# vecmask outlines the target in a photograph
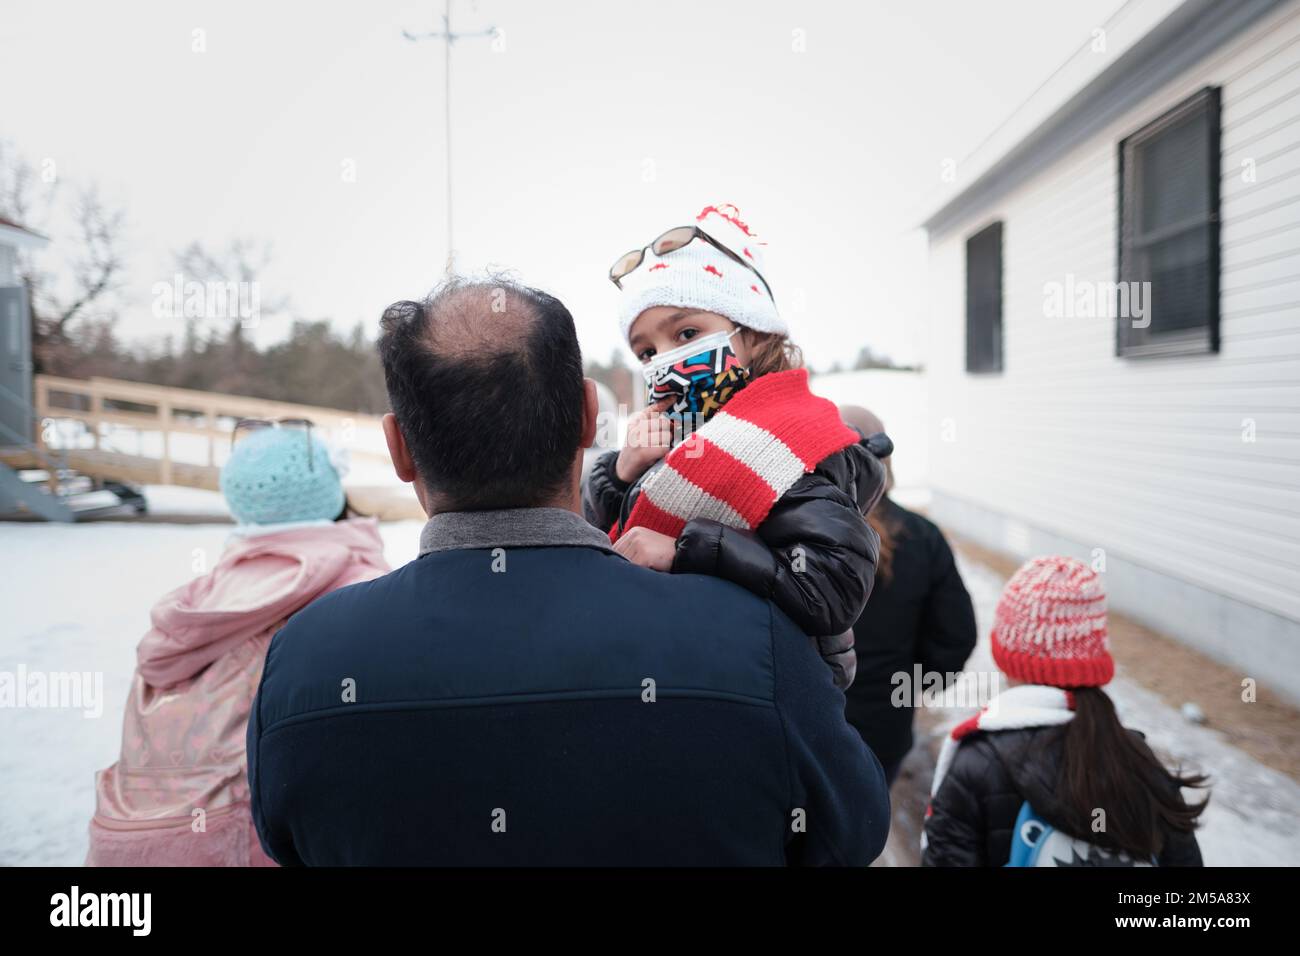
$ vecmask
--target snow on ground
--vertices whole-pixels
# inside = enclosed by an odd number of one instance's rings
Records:
[[[345,433],[339,429],[317,428],[316,435],[342,453],[347,465],[344,485],[371,485],[396,483],[381,430],[362,422]],[[99,446],[102,450],[150,458],[161,458],[163,447],[163,432],[114,423],[105,423],[100,426]],[[182,432],[172,432],[168,437],[168,450],[172,461],[180,463],[206,465],[210,460],[217,466],[223,466],[230,453],[230,439]],[[44,436],[50,448],[91,448],[95,445],[93,433],[82,422],[69,419],[52,419]],[[234,426],[232,421],[226,420],[226,427]]]
[[[101,423],[99,431],[99,448],[124,454],[156,458],[161,456],[163,445],[162,431],[117,423]],[[363,421],[355,423],[345,434],[341,429],[316,426],[315,434],[334,446],[348,449],[354,457],[386,464],[388,459],[385,441],[381,430]],[[231,445],[229,436],[213,436],[183,432],[171,432],[168,437],[168,450],[173,461],[194,464],[208,464],[210,455],[214,465],[221,466],[229,455]],[[50,419],[44,438],[50,448],[89,448],[95,445],[92,431],[82,422],[72,419]],[[222,419],[223,427],[228,430],[233,427],[233,420]]]
[[[224,497],[219,491],[168,485],[147,485],[142,488],[148,507],[149,513],[168,516],[197,515],[229,518],[229,510]]]
[[[1228,742],[1218,730],[1189,723],[1179,713],[1126,674],[1121,666],[1115,679],[1106,687],[1124,724],[1145,734],[1149,744],[1169,765],[1182,764],[1184,771],[1204,772],[1210,776],[1210,800],[1197,835],[1206,864],[1213,866],[1300,866],[1300,783],[1262,764]],[[966,665],[966,672],[996,672],[988,640],[995,607],[1004,582],[999,574],[958,554],[959,567],[975,606],[980,632],[979,644]],[[944,733],[975,710],[951,707],[940,727]],[[1197,802],[1204,798],[1204,790],[1184,790],[1186,797]]]
[[[123,709],[134,664],[134,648],[148,626],[148,611],[157,598],[215,560],[231,532],[230,526],[111,523],[67,524],[0,524],[0,565],[6,569],[1,589],[6,616],[0,635],[0,671],[90,672],[102,674],[102,714],[86,718],[80,710],[0,709],[0,865],[79,865],[87,849],[86,827],[93,809],[93,774],[117,758]],[[1121,674],[1110,688],[1127,723],[1145,732],[1158,751],[1196,764],[1214,777],[1213,795],[1200,839],[1209,864],[1300,864],[1300,786],[1226,743],[1215,730],[1184,723],[1180,715]],[[962,570],[976,603],[982,634],[986,635],[1002,581],[991,569],[962,560]],[[416,557],[420,521],[406,521],[380,525],[390,563],[397,567]],[[985,636],[969,667],[975,670],[992,668]]]

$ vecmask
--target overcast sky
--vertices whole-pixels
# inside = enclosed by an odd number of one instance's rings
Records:
[[[654,3],[517,0],[455,0],[454,29],[501,28],[501,39],[465,39],[454,47],[452,93],[457,262],[465,271],[499,266],[559,295],[573,310],[586,353],[603,359],[622,344],[614,317],[617,292],[604,276],[613,259],[715,202],[732,202],[767,242],[768,279],[812,363],[850,362],[863,344],[905,360],[924,359],[916,326],[925,309],[923,235],[915,229],[917,208],[939,188],[944,159],[961,160],[1122,4],[1119,0],[948,0],[851,3],[825,0],[660,0]],[[130,268],[120,329],[132,337],[159,336],[179,321],[151,316],[151,286],[174,275],[173,252],[195,239],[217,248],[236,236],[271,241],[275,251],[262,296],[289,294],[299,315],[373,327],[386,303],[424,294],[439,278],[446,259],[442,44],[405,41],[400,32],[434,29],[443,0],[330,2],[4,0],[0,21],[0,137],[35,164],[53,159],[64,192],[93,181],[129,213]],[[207,49],[194,51],[197,29]]]

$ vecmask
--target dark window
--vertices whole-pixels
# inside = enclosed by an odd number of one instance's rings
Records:
[[[1140,287],[1145,315],[1138,316],[1131,293],[1128,311],[1117,309],[1117,353],[1128,356],[1217,352],[1219,347],[1219,261],[1220,103],[1218,88],[1207,88],[1122,141],[1119,147],[1119,282],[1150,284]]]
[[[966,371],[971,372],[1000,372],[1002,368],[1002,222],[996,222],[967,239],[966,246]]]

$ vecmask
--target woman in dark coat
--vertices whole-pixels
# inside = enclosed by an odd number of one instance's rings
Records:
[[[886,493],[871,515],[871,523],[881,538],[881,553],[875,585],[863,613],[853,627],[857,659],[856,681],[847,691],[846,717],[879,759],[891,784],[912,744],[913,707],[892,705],[899,698],[899,674],[906,675],[906,688],[913,689],[917,664],[923,674],[947,675],[959,672],[976,643],[976,622],[970,598],[958,572],[951,550],[939,529],[931,521],[898,505],[888,496],[894,479],[887,457]],[[882,422],[868,410],[855,406],[841,406],[843,420],[866,435],[884,431]]]

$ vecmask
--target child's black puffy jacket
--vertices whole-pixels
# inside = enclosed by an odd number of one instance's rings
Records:
[[[1062,728],[1050,727],[976,733],[963,739],[933,801],[925,825],[927,844],[921,861],[924,866],[996,867],[1005,865],[1010,857],[1013,828],[1023,802],[1028,801],[1039,816],[1067,835],[1106,847],[1106,834],[1091,831],[1090,821],[1072,821],[1055,796]],[[1193,833],[1169,832],[1157,862],[1162,867],[1203,865],[1198,843]],[[1142,734],[1129,730],[1140,739]]]
[[[743,531],[704,518],[689,521],[677,539],[673,573],[699,573],[728,579],[775,603],[802,630],[817,640],[819,650],[835,673],[837,686],[847,686],[856,667],[851,627],[860,614],[872,589],[879,552],[879,538],[863,518],[883,495],[886,474],[879,459],[892,452],[892,442],[881,433],[826,457],[812,473],[805,474],[777,501],[756,531]],[[587,520],[604,531],[625,523],[646,478],[664,464],[662,459],[631,485],[618,478],[615,470],[618,450],[603,454],[594,464],[584,485],[584,509]]]

